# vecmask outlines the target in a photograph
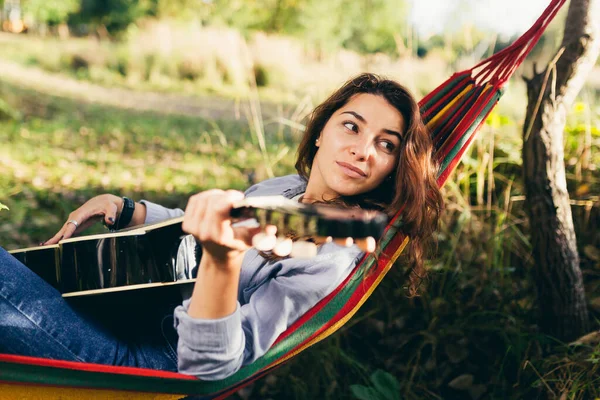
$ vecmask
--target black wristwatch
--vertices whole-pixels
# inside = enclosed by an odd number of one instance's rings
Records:
[[[135,202],[131,199],[127,197],[123,197],[123,206],[119,217],[117,223],[116,229],[119,230],[125,228],[131,221],[135,208]]]

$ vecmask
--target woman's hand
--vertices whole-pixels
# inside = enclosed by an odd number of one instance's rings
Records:
[[[183,231],[192,235],[201,243],[203,251],[191,300],[187,313],[191,318],[216,319],[230,315],[236,310],[239,279],[243,256],[252,243],[252,238],[261,231],[261,227],[233,227],[230,215],[233,205],[244,198],[243,193],[238,191],[209,190],[195,195],[190,198],[186,208],[182,225]],[[276,229],[272,226],[266,229],[267,233],[274,237]]]
[[[69,214],[67,221],[58,232],[50,239],[42,244],[46,245],[55,244],[64,239],[70,238],[75,234],[83,231],[95,223],[102,220],[106,226],[111,227],[117,220],[118,211],[122,208],[123,198],[109,194],[104,194],[92,198],[77,209]]]
[[[183,231],[193,235],[203,248],[203,259],[209,258],[217,265],[227,268],[241,266],[241,257],[248,248],[252,246],[252,238],[262,230],[258,227],[232,227],[230,213],[234,203],[243,199],[245,195],[241,192],[233,190],[226,191],[215,189],[199,193],[190,198],[187,205],[182,226]]]

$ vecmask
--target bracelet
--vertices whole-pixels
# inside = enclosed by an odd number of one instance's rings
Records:
[[[135,202],[131,199],[127,197],[123,197],[123,206],[116,225],[117,230],[125,228],[131,221],[134,212],[135,206]]]

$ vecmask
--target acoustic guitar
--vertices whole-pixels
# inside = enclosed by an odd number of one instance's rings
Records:
[[[55,245],[41,246],[10,251],[11,254],[67,297],[98,294],[109,292],[193,283],[202,250],[192,236],[184,233],[181,227],[183,216],[154,224],[139,226],[111,233],[83,236],[65,239]],[[370,238],[379,239],[387,223],[387,216],[382,212],[353,208],[349,209],[319,204],[304,204],[278,196],[249,197],[236,204],[230,213],[235,225],[276,225],[279,234],[292,233],[297,237]]]

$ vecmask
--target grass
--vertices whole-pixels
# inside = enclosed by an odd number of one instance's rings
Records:
[[[233,188],[242,190],[248,186],[250,179],[263,179],[267,177],[267,168],[272,169],[279,175],[293,172],[292,158],[277,155],[293,153],[294,138],[288,128],[273,126],[267,129],[266,150],[276,164],[267,166],[258,148],[258,138],[245,123],[233,121],[208,121],[197,118],[134,112],[41,95],[0,82],[0,98],[23,114],[23,119],[0,122],[0,199],[11,211],[1,213],[0,243],[7,248],[24,247],[41,241],[61,225],[68,213],[94,195],[107,192],[161,201],[167,205],[184,207],[189,195],[208,188]]]

